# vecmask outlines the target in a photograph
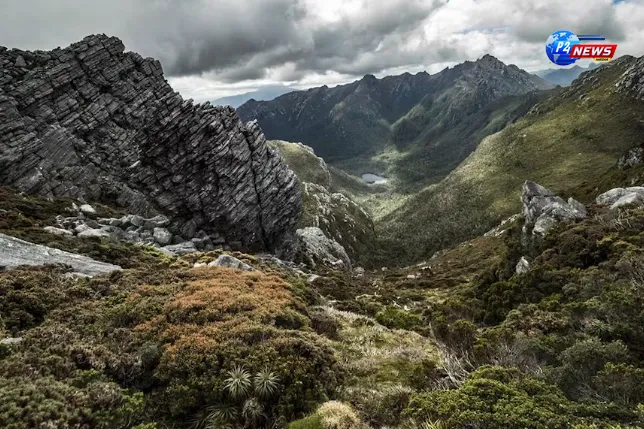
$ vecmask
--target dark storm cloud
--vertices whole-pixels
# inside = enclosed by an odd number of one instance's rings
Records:
[[[303,3],[289,0],[271,0],[259,3],[254,7],[242,6],[237,10],[226,10],[226,16],[233,16],[221,26],[216,16],[205,15],[193,4],[174,11],[173,27],[187,25],[185,29],[166,38],[176,53],[174,57],[165,55],[169,73],[183,75],[213,71],[221,81],[231,82],[243,79],[263,77],[268,69],[288,63],[296,65],[291,74],[298,77],[307,72],[323,72],[330,70],[352,74],[378,71],[385,67],[400,65],[403,56],[397,55],[382,59],[376,69],[353,63],[362,55],[372,51],[388,39],[403,36],[416,29],[440,3],[428,0],[394,1],[371,7],[352,19],[344,18],[332,23],[322,24],[308,13]],[[166,15],[163,10],[159,12],[151,22],[161,22]]]
[[[296,0],[277,0],[216,2],[200,0],[179,0],[169,1],[162,5],[150,0],[144,0],[151,6],[139,15],[138,23],[150,31],[151,37],[144,37],[145,44],[154,49],[167,67],[169,73],[179,75],[196,74],[211,70],[223,70],[237,65],[260,53],[269,52],[296,39],[298,35],[298,24],[301,14]],[[163,44],[156,44],[158,39]]]
[[[312,1],[302,0],[122,0],[100,1],[76,0],[3,0],[3,13],[0,17],[0,44],[31,49],[37,48],[46,49],[69,44],[91,33],[104,33],[121,37],[129,49],[160,59],[166,72],[172,76],[208,74],[227,82],[264,77],[268,69],[290,64],[290,74],[301,77],[307,73],[334,70],[352,74],[378,71],[382,68],[403,65],[408,57],[389,47],[415,29],[443,2],[436,0],[391,0],[387,2],[365,2],[359,13],[326,24],[309,11]],[[368,53],[383,45],[382,58],[368,60]]]
[[[429,41],[424,38],[423,25],[442,26],[433,14],[459,7],[445,0],[158,0],[0,0],[0,45],[30,49],[49,49],[70,44],[93,32],[119,36],[130,50],[160,59],[168,76],[200,76],[226,83],[267,78],[294,81],[332,71],[343,75],[356,76],[402,67],[409,68],[436,63],[459,62],[496,46],[488,44],[496,37],[480,29],[501,27],[513,42],[542,43],[553,30],[569,29],[578,33],[601,33],[612,41],[620,42],[626,35],[609,0],[573,0],[566,2],[551,0],[491,0],[475,2],[463,1],[462,18],[445,27],[446,34],[434,32]],[[450,40],[450,29],[464,21],[473,28],[472,34]],[[319,5],[328,6],[328,1],[339,6],[340,12],[331,20],[320,18]],[[451,13],[439,15],[450,18]]]

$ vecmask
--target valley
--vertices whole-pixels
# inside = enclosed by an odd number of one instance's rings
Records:
[[[464,63],[432,75],[426,73],[406,74],[377,79],[369,74],[357,82],[332,88],[323,87],[289,93],[270,101],[260,102],[252,100],[239,107],[237,111],[243,120],[257,120],[269,139],[278,139],[305,143],[330,164],[356,176],[380,171],[392,178],[393,185],[398,192],[406,193],[439,181],[472,152],[482,137],[494,133],[527,112],[542,95],[536,91],[554,87],[553,85],[512,65],[508,66],[489,54],[476,61]]]

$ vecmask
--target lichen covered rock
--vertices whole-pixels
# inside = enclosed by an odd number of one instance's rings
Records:
[[[644,205],[644,187],[636,186],[635,187],[621,188],[614,188],[599,195],[596,199],[596,203],[600,205],[610,206],[611,209],[616,209],[622,207],[631,205],[640,206]]]

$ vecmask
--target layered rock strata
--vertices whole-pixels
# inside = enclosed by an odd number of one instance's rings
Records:
[[[294,234],[294,225],[301,209],[300,189],[294,174],[268,145],[257,123],[242,124],[234,110],[186,101],[165,82],[160,62],[126,51],[120,39],[98,34],[64,49],[30,52],[0,48],[0,185],[14,187],[25,193],[72,197],[87,201],[114,203],[132,213],[148,217],[161,214],[171,218],[170,231],[188,241],[201,231],[225,240],[227,244],[245,250],[268,250],[287,254]]]

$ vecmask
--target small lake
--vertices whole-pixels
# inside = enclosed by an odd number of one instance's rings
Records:
[[[361,178],[365,183],[372,184],[386,184],[388,181],[388,179],[379,175],[371,173],[365,173],[367,174],[362,174]]]

